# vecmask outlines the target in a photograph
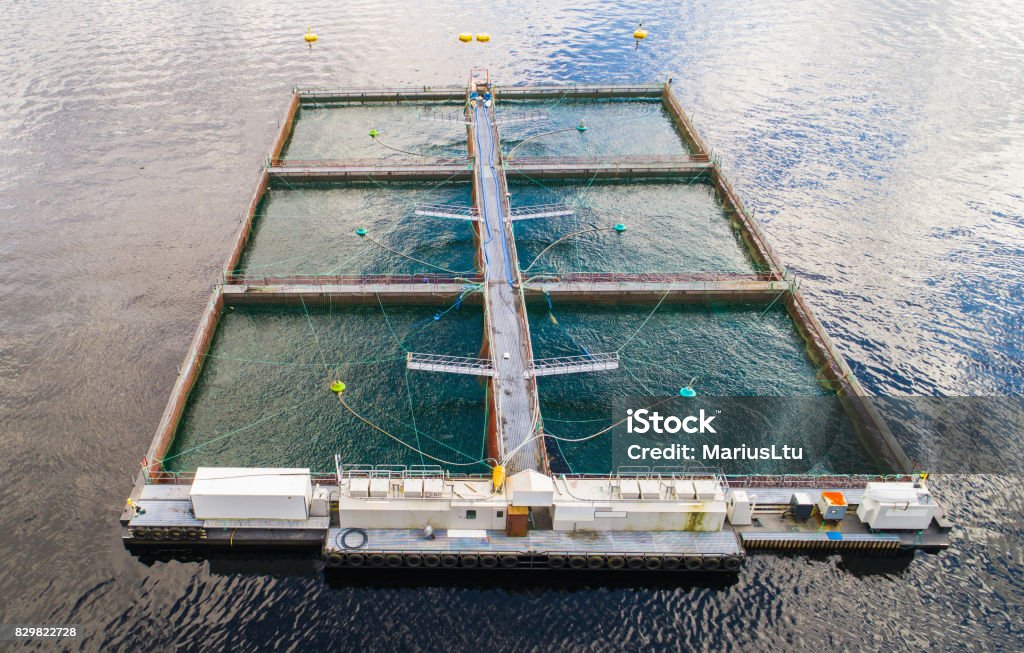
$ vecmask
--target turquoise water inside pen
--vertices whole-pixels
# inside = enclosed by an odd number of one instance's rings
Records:
[[[464,94],[450,102],[416,102],[365,104],[345,104],[316,107],[306,106],[301,109],[290,140],[282,156],[291,160],[328,160],[356,158],[393,159],[422,156],[432,158],[466,158],[467,154],[465,145],[466,131],[462,115]],[[377,131],[377,137],[370,137],[371,131]]]
[[[500,90],[496,111],[506,157],[511,151],[513,162],[516,157],[567,157],[625,155],[682,156],[688,154],[688,148],[676,130],[660,99],[598,100],[500,100]],[[531,116],[530,120],[501,122],[503,112],[511,118]]]
[[[472,206],[470,184],[449,182],[442,184],[357,184],[315,188],[275,188],[269,191],[258,210],[251,237],[238,267],[238,273],[254,276],[388,274],[465,272],[475,275],[474,262],[475,249],[471,222],[463,220],[418,216],[413,213],[417,204],[430,203]],[[364,238],[354,233],[361,228],[367,231]]]
[[[406,371],[406,350],[474,357],[479,352],[483,313],[479,307],[460,307],[435,320],[438,311],[429,307],[333,307],[321,304],[310,308],[236,307],[225,312],[166,459],[169,470],[192,471],[199,465],[286,467],[308,467],[321,473],[333,472],[336,453],[344,464],[440,465],[454,472],[473,473],[488,471],[480,462],[483,458],[485,386],[477,377]],[[345,407],[328,388],[335,379],[345,382]],[[386,434],[368,425],[360,417],[382,428]]]
[[[666,180],[648,182],[560,184],[523,179],[522,175],[510,174],[512,208],[555,203],[572,207],[574,214],[570,216],[515,221],[514,228],[519,264],[527,277],[548,273],[585,272],[671,273],[710,273],[749,274],[761,269],[749,256],[737,231],[721,209],[710,186],[698,179],[691,182]],[[622,224],[626,231],[616,231],[615,226]]]

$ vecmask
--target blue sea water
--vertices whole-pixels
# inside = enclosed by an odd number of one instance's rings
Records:
[[[388,582],[327,577],[306,560],[141,561],[122,550],[116,520],[133,472],[149,441],[284,108],[293,86],[462,84],[477,64],[502,83],[659,81],[672,77],[675,91],[786,264],[801,277],[805,295],[867,388],[878,394],[1019,395],[1024,385],[1024,340],[1020,304],[1024,291],[1024,108],[1019,97],[1024,47],[1018,8],[1012,3],[763,2],[713,3],[347,3],[62,3],[47,1],[5,4],[0,63],[0,362],[0,514],[3,518],[0,621],[78,623],[86,636],[63,646],[90,650],[290,648],[287,642],[365,650],[502,648],[532,650],[799,650],[833,648],[873,650],[1020,650],[1024,593],[1019,478],[1003,476],[948,477],[933,484],[957,525],[949,552],[918,556],[906,567],[832,556],[756,556],[732,583],[480,578],[458,582],[428,577]],[[488,31],[491,43],[460,44],[454,37],[460,31]],[[640,19],[651,35],[638,47],[628,35]],[[321,37],[312,50],[300,38],[309,23]]]

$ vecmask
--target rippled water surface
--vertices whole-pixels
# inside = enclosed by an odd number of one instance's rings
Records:
[[[809,301],[869,390],[882,394],[1019,394],[1024,386],[1024,340],[1020,304],[1024,291],[1024,109],[1020,97],[1024,50],[1018,8],[1011,3],[764,2],[716,3],[365,3],[63,3],[45,1],[4,4],[0,62],[0,405],[0,621],[81,623],[85,650],[208,649],[263,650],[280,637],[355,650],[581,649],[618,651],[646,648],[719,649],[1018,650],[1024,645],[1021,495],[1014,478],[954,476],[934,483],[957,525],[951,550],[901,566],[838,557],[756,556],[732,583],[480,578],[451,583],[429,576],[390,581],[328,578],[309,560],[141,561],[122,550],[117,519],[133,473],[150,441],[180,364],[294,86],[462,84],[473,65],[485,65],[498,82],[656,82],[672,76],[676,93],[786,264],[800,276]],[[423,123],[440,138],[395,141],[396,146],[449,148],[462,135]],[[459,44],[459,31],[489,31],[490,44]],[[408,398],[389,391],[378,399],[382,408],[408,409]],[[638,48],[628,36],[638,19],[651,33]],[[373,155],[364,124],[352,124],[352,138]],[[321,39],[311,51],[300,38],[310,22]],[[632,132],[626,116],[614,128]]]

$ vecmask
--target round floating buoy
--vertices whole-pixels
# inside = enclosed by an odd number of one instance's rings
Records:
[[[303,38],[312,48],[312,44],[318,40],[317,34],[311,32],[311,26],[308,26],[307,31]]]
[[[471,42],[473,39],[473,35],[470,33],[460,33],[458,36],[459,41],[464,42]]]
[[[638,28],[634,31],[633,35],[635,39],[640,40],[644,39],[648,36],[648,32],[642,28],[642,23],[639,23]]]
[[[368,233],[366,229],[360,227],[355,230],[355,234],[361,237],[365,236]]]
[[[330,384],[330,388],[331,392],[341,394],[346,388],[346,384],[339,380],[335,380]]]
[[[372,128],[369,132],[369,136],[372,138],[376,138],[379,134],[378,130]]]
[[[478,33],[476,36],[477,41],[480,42],[487,42],[491,39],[490,38],[489,34],[485,33]]]
[[[696,392],[691,386],[686,386],[679,389],[679,396],[684,397],[696,397]]]
[[[621,233],[626,231],[627,229],[626,225],[622,224],[623,223],[619,223],[614,226],[614,230],[617,232]]]
[[[587,128],[583,121],[581,120],[579,124],[577,125],[576,130],[582,133],[583,132],[587,131]]]

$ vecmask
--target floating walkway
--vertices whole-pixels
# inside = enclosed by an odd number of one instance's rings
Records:
[[[468,109],[472,120],[471,133],[476,169],[474,198],[483,220],[478,237],[485,278],[485,307],[487,348],[494,360],[497,371],[493,384],[496,440],[499,446],[492,457],[503,461],[510,474],[529,469],[549,472],[542,438],[537,437],[536,425],[540,423],[539,404],[535,385],[527,376],[528,362],[532,356],[526,313],[519,290],[519,270],[503,168],[500,159],[499,137],[493,123],[493,109],[485,106],[482,100]]]

